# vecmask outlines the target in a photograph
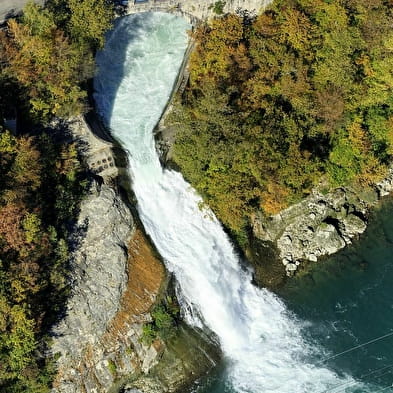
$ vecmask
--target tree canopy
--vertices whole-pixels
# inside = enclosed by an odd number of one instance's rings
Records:
[[[44,134],[40,137],[14,137],[9,132],[0,129],[0,390],[5,392],[26,393],[41,393],[50,391],[52,371],[50,360],[39,354],[38,349],[45,350],[44,335],[59,314],[68,291],[67,270],[68,254],[67,229],[76,213],[85,188],[81,170],[74,145],[65,146],[56,142]]]
[[[93,57],[96,50],[103,46],[105,32],[110,28],[113,15],[113,7],[104,0],[54,0],[48,2],[45,8],[33,3],[27,4],[20,20],[11,19],[8,23],[8,29],[0,35],[1,55],[4,64],[2,72],[14,79],[24,89],[22,93],[27,94],[31,114],[37,121],[48,120],[55,116],[64,118],[82,113],[86,107],[86,81],[94,75],[94,62]]]
[[[198,46],[190,58],[190,76],[189,85],[169,119],[177,128],[174,159],[186,176],[201,193],[226,225],[236,231],[248,223],[250,217],[256,209],[262,209],[267,214],[273,214],[309,193],[313,187],[323,184],[328,188],[355,182],[363,186],[371,184],[383,176],[393,151],[393,56],[392,3],[384,0],[278,0],[262,14],[254,18],[226,15],[200,27],[192,34]]]
[[[52,0],[44,8],[32,3],[27,4],[23,14],[18,20],[9,19],[7,28],[0,32],[0,286],[0,391],[10,393],[50,393],[55,364],[46,351],[49,347],[47,334],[50,328],[61,315],[69,291],[68,282],[69,267],[68,242],[69,232],[78,213],[79,204],[86,190],[85,174],[78,158],[76,146],[53,132],[46,134],[42,125],[49,122],[53,117],[68,117],[83,112],[86,107],[86,81],[92,77],[94,69],[93,52],[103,44],[105,30],[109,27],[112,16],[111,8],[102,1],[62,1],[63,8],[50,7],[59,0]],[[15,136],[1,126],[4,117],[14,116],[16,111],[20,115],[17,120],[22,120],[22,135]],[[33,119],[34,127],[26,127]],[[90,6],[91,13],[88,19],[86,14]]]

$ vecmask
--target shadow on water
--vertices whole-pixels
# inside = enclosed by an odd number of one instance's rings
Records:
[[[113,144],[113,153],[115,158],[116,166],[120,169],[120,173],[116,181],[119,193],[123,201],[131,211],[135,220],[149,242],[157,257],[161,260],[160,256],[149,236],[146,232],[138,214],[136,206],[136,198],[132,189],[132,179],[128,170],[129,165],[127,152],[122,145],[112,133],[109,124],[111,120],[116,97],[120,86],[127,73],[127,49],[150,29],[153,13],[151,12],[129,15],[117,18],[114,22],[113,28],[106,34],[106,40],[104,49],[96,54],[96,62],[101,64],[101,68],[105,70],[111,70],[107,74],[110,78],[110,83],[106,85],[105,101],[102,103],[103,95],[100,96],[100,101],[101,111],[105,113],[105,118],[98,108],[96,97],[98,78],[95,78],[93,82],[93,95],[90,102],[94,110],[86,114],[85,118],[96,136],[104,140]],[[96,74],[100,74],[100,68],[98,65]],[[129,23],[129,19],[132,19],[132,23]],[[109,52],[110,56],[106,56]]]
[[[228,376],[227,365],[224,359],[212,372],[200,379],[191,387],[183,393],[236,393],[236,392],[228,381]]]
[[[357,243],[314,267],[308,275],[290,280],[285,288],[280,291],[289,309],[304,320],[310,321],[304,332],[305,337],[322,344],[330,352],[323,358],[314,361],[321,362],[341,374],[346,372],[358,379],[388,387],[393,381],[393,333],[393,295],[392,287],[393,279],[393,201],[388,198],[374,214],[367,231]],[[365,345],[375,339],[379,339]]]
[[[141,13],[134,15],[130,15],[118,18],[115,20],[113,29],[107,33],[105,46],[103,50],[97,53],[97,57],[103,69],[107,69],[111,70],[110,74],[111,80],[110,86],[106,91],[106,101],[101,104],[105,110],[109,122],[113,112],[114,102],[120,85],[126,74],[127,48],[141,37],[142,31],[145,34],[149,29],[152,17],[152,13]],[[132,18],[132,23],[125,23],[128,18]],[[102,56],[104,51],[107,56]],[[108,53],[113,55],[108,57]],[[94,83],[98,83],[96,78]],[[101,71],[98,68],[98,73]],[[95,109],[97,110],[97,105]]]

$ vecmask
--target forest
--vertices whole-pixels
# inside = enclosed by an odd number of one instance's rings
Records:
[[[69,291],[69,270],[70,234],[74,229],[80,202],[86,193],[88,181],[76,147],[67,133],[64,119],[84,113],[88,108],[88,96],[89,82],[94,74],[94,54],[104,43],[104,34],[111,25],[114,10],[106,0],[48,0],[44,8],[29,2],[20,18],[10,20],[0,32],[0,391],[10,393],[44,393],[50,391],[55,370],[54,360],[48,351],[50,344],[50,328],[61,317]],[[15,116],[18,121],[18,131],[11,133],[6,127],[3,119]],[[64,129],[53,125],[63,125]]]
[[[88,83],[94,75],[94,53],[104,44],[104,33],[110,28],[113,18],[113,8],[110,2],[105,0],[48,0],[45,9],[31,2],[27,4],[19,20],[12,19],[8,21],[7,28],[0,31],[0,56],[2,65],[1,72],[2,80],[13,81],[21,98],[18,103],[19,109],[25,107],[25,116],[29,115],[33,122],[48,122],[54,117],[60,117],[65,118],[83,113],[88,109],[87,98]]]
[[[4,392],[45,392],[49,390],[53,370],[50,360],[46,355],[48,340],[47,331],[61,314],[63,305],[68,293],[68,280],[69,242],[67,237],[72,227],[73,218],[77,215],[79,203],[86,189],[86,180],[77,158],[77,151],[74,145],[58,143],[51,135],[43,133],[39,136],[14,136],[7,131],[1,130],[0,135],[0,390]]]
[[[197,46],[190,60],[190,80],[185,92],[178,99],[168,121],[176,128],[174,160],[186,177],[204,197],[224,224],[236,234],[244,233],[256,211],[261,210],[267,215],[274,214],[305,196],[315,187],[324,193],[337,186],[368,187],[383,177],[391,160],[393,149],[393,14],[393,2],[388,0],[278,0],[260,15],[225,15],[199,27],[191,34]]]

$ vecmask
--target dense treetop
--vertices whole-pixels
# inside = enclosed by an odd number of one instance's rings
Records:
[[[7,29],[0,31],[0,391],[10,393],[45,393],[50,391],[55,370],[53,361],[46,352],[50,346],[47,335],[52,325],[61,317],[68,294],[69,233],[78,214],[79,203],[86,191],[86,179],[78,157],[76,148],[60,129],[58,135],[52,129],[46,134],[43,127],[54,117],[63,118],[79,114],[86,109],[87,81],[94,74],[94,52],[103,45],[105,31],[109,28],[113,11],[111,5],[104,0],[47,0],[45,9],[33,3],[27,4],[23,14],[18,20],[9,20]],[[4,117],[14,116],[16,112],[21,125],[18,136],[13,135],[2,126]]]
[[[50,120],[53,116],[66,117],[78,114],[84,111],[86,106],[86,81],[94,75],[94,52],[103,45],[105,33],[111,25],[113,17],[113,8],[110,1],[102,0],[48,0],[45,9],[33,3],[28,3],[20,20],[9,20],[8,29],[0,35],[0,55],[3,64],[2,73],[15,80],[23,90],[23,94],[29,96],[29,111],[37,121]]]
[[[393,14],[393,1],[379,0],[278,0],[262,14],[255,18],[227,15],[200,27],[192,34],[198,45],[190,60],[190,80],[188,88],[172,114],[171,121],[178,127],[175,149],[175,160],[186,176],[203,195],[225,224],[236,231],[245,226],[256,209],[262,209],[268,214],[274,213],[307,194],[315,185],[325,189],[350,183],[369,185],[384,175],[393,151]]]
[[[39,137],[14,137],[8,132],[0,129],[0,391],[11,393],[40,393],[49,392],[53,370],[48,359],[43,358],[46,348],[44,340],[46,331],[59,315],[68,292],[68,247],[67,234],[70,223],[76,215],[79,203],[85,188],[75,146],[58,143],[45,134]]]

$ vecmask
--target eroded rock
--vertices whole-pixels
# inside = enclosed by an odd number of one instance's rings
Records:
[[[54,338],[51,352],[59,356],[57,363],[62,375],[57,381],[54,392],[74,393],[78,391],[72,382],[81,372],[73,365],[80,363],[87,349],[96,347],[101,337],[118,311],[127,280],[127,245],[135,228],[131,213],[113,188],[105,184],[101,185],[95,182],[91,185],[90,194],[81,204],[79,217],[73,241],[78,243],[71,261],[72,273],[72,291],[67,304],[66,315],[53,330]],[[97,379],[106,381],[109,377],[107,372],[101,364],[97,362]],[[93,387],[89,387],[88,391],[94,392]]]
[[[113,189],[104,184],[100,186],[95,182],[91,188],[90,196],[81,204],[81,210],[78,222],[78,234],[80,243],[75,252],[72,259],[73,283],[73,290],[67,306],[67,315],[54,330],[57,337],[53,346],[53,351],[62,353],[76,350],[81,350],[81,346],[74,348],[75,337],[79,337],[82,343],[87,342],[94,344],[94,337],[104,332],[108,323],[113,317],[117,311],[126,280],[126,264],[127,258],[126,245],[131,236],[134,225],[132,217],[129,211],[115,193]],[[71,338],[71,343],[67,342]]]
[[[316,262],[320,257],[333,254],[352,242],[354,238],[364,232],[367,226],[367,217],[370,207],[374,205],[378,199],[377,191],[359,191],[346,188],[339,188],[325,195],[319,192],[315,192],[297,204],[293,205],[274,216],[266,218],[260,214],[255,216],[253,222],[253,235],[262,241],[271,243],[278,249],[278,256],[285,267],[287,275],[292,275],[304,261]],[[388,190],[386,182],[383,189]]]

